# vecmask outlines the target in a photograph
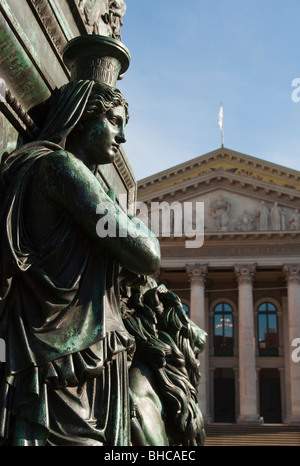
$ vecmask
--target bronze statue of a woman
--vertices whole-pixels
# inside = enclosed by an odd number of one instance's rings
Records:
[[[2,158],[0,187],[2,200],[0,223],[1,265],[0,272],[0,337],[6,341],[6,363],[1,365],[0,386],[0,438],[3,445],[130,445],[130,420],[128,368],[135,341],[125,328],[121,313],[119,291],[119,271],[122,266],[135,275],[154,273],[159,266],[160,254],[158,240],[140,222],[128,217],[106,193],[97,176],[97,165],[112,163],[121,143],[125,143],[125,126],[128,119],[127,103],[121,93],[115,87],[111,76],[124,72],[124,53],[118,52],[122,59],[113,54],[108,58],[95,52],[101,41],[96,38],[92,44],[90,35],[84,46],[81,38],[66,51],[66,60],[71,62],[72,80],[33,112],[40,130],[35,139]],[[108,209],[120,234],[100,238],[96,230],[98,220],[107,214]],[[115,41],[105,38],[106,45]]]

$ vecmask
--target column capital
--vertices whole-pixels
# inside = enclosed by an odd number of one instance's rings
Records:
[[[189,279],[191,283],[199,283],[204,284],[208,270],[208,268],[207,264],[193,264],[191,265],[186,265],[186,271],[188,275]]]
[[[285,273],[286,281],[289,283],[296,283],[300,284],[300,264],[285,264],[287,265],[283,265],[283,272]]]
[[[253,282],[256,270],[256,264],[248,264],[250,265],[244,264],[237,264],[234,266],[234,270],[237,277],[239,283],[247,283],[251,284]]]

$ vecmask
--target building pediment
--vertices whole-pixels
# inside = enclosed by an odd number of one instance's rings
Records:
[[[204,190],[199,189],[188,196],[174,196],[157,199],[147,203],[149,212],[153,209],[162,208],[166,203],[169,207],[171,213],[179,202],[182,206],[182,211],[187,204],[192,205],[191,211],[194,217],[197,206],[197,203],[203,203],[204,211],[204,228],[206,233],[243,232],[298,232],[300,229],[300,208],[291,200],[285,201],[273,196],[271,192],[265,194],[263,198],[254,193],[245,189],[242,193],[241,190],[228,189],[226,185],[219,184],[212,189],[207,186]]]
[[[239,191],[229,190],[224,187],[220,186],[212,190],[200,192],[194,197],[189,199],[195,206],[197,202],[203,202],[204,206],[204,223],[206,232],[249,232],[258,231],[263,232],[278,231],[298,231],[300,228],[300,209],[296,208],[292,201],[288,202],[282,202],[270,195],[265,194],[263,199],[246,190],[242,193]]]
[[[152,177],[151,182],[139,182],[138,191],[138,200],[146,203],[167,201],[170,205],[174,202],[189,203],[204,202],[205,232],[236,232],[259,231],[264,232],[273,231],[295,232],[300,230],[300,193],[299,172],[281,167],[247,156],[223,149],[196,159],[198,170],[194,170],[195,162],[185,166],[184,172],[175,167],[169,171],[169,179],[161,176]],[[244,170],[247,162],[248,170]]]
[[[278,191],[291,196],[300,195],[300,172],[225,148],[221,148],[217,150],[196,158],[144,179],[138,182],[138,194],[140,198],[147,199],[155,198],[164,196],[169,193],[185,190],[194,185],[198,186],[202,182],[209,183],[210,181],[223,180],[227,179],[229,183],[241,184],[243,187],[247,185],[267,190],[269,189]]]

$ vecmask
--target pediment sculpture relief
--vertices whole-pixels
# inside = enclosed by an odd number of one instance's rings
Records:
[[[300,216],[299,209],[295,209],[292,214],[288,222],[290,231],[291,230],[299,230],[300,228]]]
[[[261,231],[268,230],[268,229],[269,209],[266,204],[265,201],[261,201],[261,202],[259,205],[257,212],[255,213],[255,217],[257,221],[258,225],[258,230],[263,230]]]
[[[228,227],[229,216],[230,208],[230,204],[228,200],[226,199],[221,195],[213,202],[212,203],[210,209],[210,216],[212,217],[214,225],[216,230],[221,231],[227,231]]]
[[[253,215],[249,214],[247,210],[244,210],[242,214],[239,218],[235,225],[235,229],[241,231],[248,231],[255,230],[256,228]]]
[[[255,205],[245,202],[245,206],[243,206],[244,201],[241,199],[235,199],[231,196],[230,200],[220,194],[215,201],[210,202],[209,209],[210,224],[212,231],[293,231],[300,230],[300,213],[298,208],[292,209],[279,205],[277,202],[269,203],[263,200],[260,201]]]

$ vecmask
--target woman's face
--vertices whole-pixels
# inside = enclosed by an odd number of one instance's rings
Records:
[[[81,148],[85,155],[88,163],[97,165],[110,163],[114,161],[119,148],[120,144],[126,142],[125,133],[126,117],[125,108],[121,105],[110,109],[105,113],[93,117],[83,122],[81,128],[79,141],[80,141]]]

